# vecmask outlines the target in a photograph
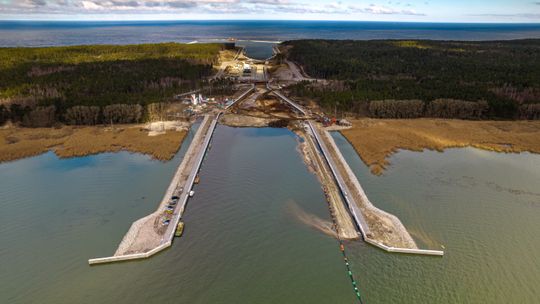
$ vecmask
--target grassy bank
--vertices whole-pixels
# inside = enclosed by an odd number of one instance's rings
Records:
[[[362,159],[374,174],[382,174],[389,164],[388,158],[400,149],[415,151],[421,151],[425,149],[441,151],[448,148],[459,147],[473,147],[490,151],[505,152],[525,152],[540,153],[540,121],[519,121],[515,122],[501,121],[475,121],[431,119],[398,120],[376,119],[361,119],[353,121],[353,128],[341,132],[351,143]]]
[[[128,125],[112,129],[108,127],[63,127],[59,129],[47,128],[8,128],[0,129],[0,162],[5,162],[41,154],[52,150],[61,158],[77,157],[107,152],[127,151],[146,154],[160,160],[169,160],[175,155],[187,133],[186,131],[169,131],[164,134],[156,136],[148,136],[148,131],[142,129],[142,125]]]

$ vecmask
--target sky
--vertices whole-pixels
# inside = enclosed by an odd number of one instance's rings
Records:
[[[405,21],[428,22],[453,22],[540,23],[540,0],[376,0],[362,1],[344,0],[336,1],[314,0],[144,0],[0,0],[0,20],[217,20],[225,19],[244,20],[342,20],[365,21]]]

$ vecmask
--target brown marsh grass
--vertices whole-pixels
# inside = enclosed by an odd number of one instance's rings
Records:
[[[155,136],[149,136],[147,131],[136,125],[130,125],[113,128],[107,127],[70,127],[66,126],[58,129],[50,128],[18,128],[12,127],[0,129],[0,162],[4,162],[37,155],[53,150],[59,157],[65,158],[89,155],[107,152],[127,151],[146,154],[160,160],[170,160],[177,152],[187,132],[183,131],[169,131],[164,134]]]
[[[389,165],[388,158],[400,149],[415,151],[423,151],[424,149],[441,151],[445,149],[459,147],[472,147],[497,152],[514,153],[525,152],[540,153],[540,121],[474,121],[439,119],[361,119],[352,121],[353,128],[340,131],[350,142],[363,160],[370,168],[371,172],[378,175],[382,173]]]

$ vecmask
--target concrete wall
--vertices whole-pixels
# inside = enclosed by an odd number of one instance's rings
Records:
[[[172,242],[170,241],[157,247],[145,253],[133,254],[128,255],[114,256],[101,258],[89,259],[88,262],[90,265],[110,263],[114,262],[134,260],[137,259],[142,259],[150,257],[155,254],[171,246]]]
[[[419,249],[399,248],[393,247],[389,247],[385,245],[368,238],[366,238],[365,241],[370,244],[375,246],[388,252],[398,253],[411,254],[429,255],[438,256],[443,256],[444,252],[443,251],[433,250]]]

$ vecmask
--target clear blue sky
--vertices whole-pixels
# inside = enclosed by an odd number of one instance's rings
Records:
[[[339,1],[311,0],[184,0],[0,0],[0,19],[14,19],[37,20],[49,19],[58,20],[184,20],[199,19],[264,19],[339,20],[378,21],[418,21],[441,22],[515,22],[540,23],[540,0],[375,0],[363,1],[343,0]]]

